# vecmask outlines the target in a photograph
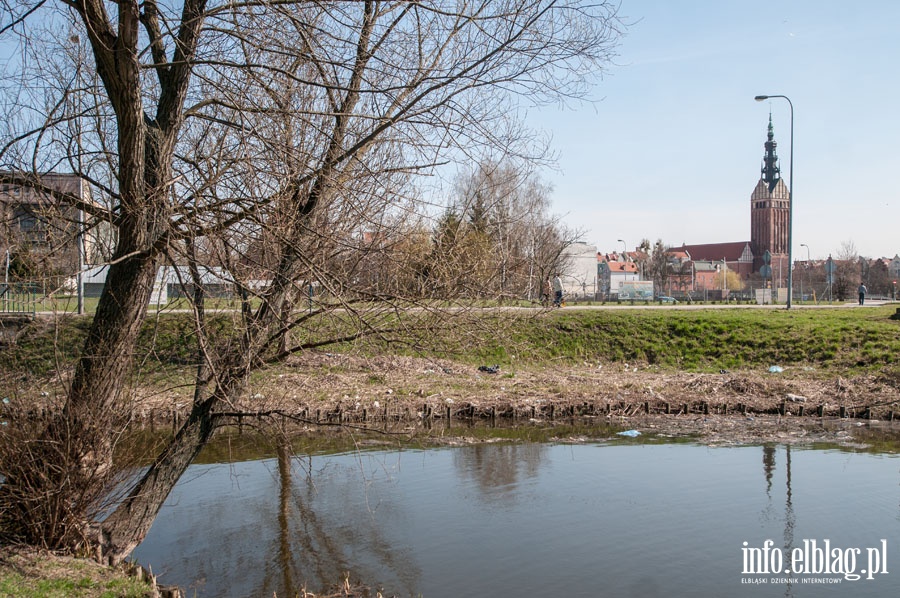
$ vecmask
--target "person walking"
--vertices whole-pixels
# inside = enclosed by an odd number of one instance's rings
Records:
[[[552,282],[549,275],[544,282],[542,291],[541,296],[541,304],[545,307],[549,307],[551,299],[553,293],[553,289]]]
[[[552,283],[554,294],[554,307],[561,307],[563,294],[563,288],[559,272],[557,273],[553,279]]]
[[[862,281],[858,288],[858,297],[860,306],[864,305],[865,297],[867,293],[867,288]]]

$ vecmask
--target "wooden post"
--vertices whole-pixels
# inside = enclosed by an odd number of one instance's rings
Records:
[[[779,408],[779,412],[782,416],[786,415],[786,402],[782,401]]]
[[[552,422],[553,421],[555,417],[555,405],[551,403],[549,413],[549,418]]]
[[[670,414],[671,412],[671,407],[669,403],[667,402],[664,404],[665,414]]]
[[[649,401],[645,401],[644,404],[644,410],[646,414],[649,414],[650,410],[650,406]]]
[[[839,410],[839,417],[841,418],[845,418],[847,414],[846,413],[846,408],[845,406],[841,406]]]
[[[688,415],[689,413],[689,405],[688,403],[684,403],[682,406],[682,410],[685,415]]]
[[[707,401],[703,401],[702,404],[702,410],[704,415],[708,415],[709,413],[709,404]]]
[[[819,405],[817,411],[817,415],[820,417],[824,417],[825,409],[825,408],[824,404],[820,404],[822,405]]]
[[[804,408],[801,404],[798,409],[798,416],[802,417],[804,414]]]

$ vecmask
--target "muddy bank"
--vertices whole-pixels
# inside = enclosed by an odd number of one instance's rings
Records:
[[[544,422],[576,417],[627,427],[643,426],[657,434],[692,435],[712,441],[811,441],[823,436],[833,437],[841,426],[824,428],[828,421],[896,426],[900,416],[900,376],[891,373],[845,377],[806,367],[770,371],[670,372],[627,363],[496,367],[492,363],[479,367],[450,361],[390,356],[367,358],[343,354],[310,353],[257,377],[245,397],[233,407],[233,414],[287,414],[308,422],[365,424],[388,421],[414,422],[496,418],[506,423],[533,420]],[[139,404],[138,417],[178,417],[187,410],[189,396],[185,394],[146,392]]]
[[[769,441],[790,442],[811,441],[828,434],[822,426],[829,421],[897,427],[900,419],[900,374],[893,372],[840,377],[811,367],[786,367],[778,371],[760,370],[722,371],[710,373],[664,371],[643,365],[626,363],[524,364],[520,366],[468,365],[453,361],[393,356],[366,357],[331,353],[308,353],[255,376],[243,398],[228,408],[234,423],[249,423],[256,419],[285,419],[307,423],[378,425],[383,422],[405,422],[412,425],[468,420],[499,420],[505,424],[531,421],[548,422],[575,418],[622,427],[643,427],[659,435],[689,435],[715,442]],[[189,411],[192,387],[164,382],[135,388],[129,412],[135,423],[157,427],[177,427]],[[50,391],[17,403],[27,405],[30,416],[51,411],[62,396]]]

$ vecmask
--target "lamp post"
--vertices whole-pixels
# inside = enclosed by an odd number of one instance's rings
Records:
[[[84,279],[83,272],[85,264],[84,219],[83,203],[85,183],[83,179],[82,152],[81,101],[81,95],[79,90],[82,62],[82,57],[80,43],[80,37],[74,33],[69,39],[76,50],[75,98],[76,102],[75,110],[76,144],[77,157],[78,197],[79,204],[77,208],[76,237],[77,265],[76,281],[77,291],[77,301],[76,312],[80,315],[85,314],[84,297]]]
[[[617,242],[621,242],[623,245],[623,257],[626,257],[627,251],[627,246],[625,241],[621,239],[618,239]]]
[[[788,284],[786,309],[790,309],[792,304],[793,265],[792,260],[792,216],[793,212],[794,196],[792,189],[793,185],[793,153],[794,141],[793,137],[794,121],[794,112],[791,100],[786,95],[757,95],[754,99],[758,101],[774,98],[781,98],[786,100],[790,106],[791,120],[791,126],[790,138],[791,143],[790,154],[790,165],[789,174],[790,178],[789,189],[789,194],[790,198],[789,202],[788,225]]]

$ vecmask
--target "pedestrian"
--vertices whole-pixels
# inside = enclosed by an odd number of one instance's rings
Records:
[[[862,281],[858,288],[858,292],[859,304],[860,306],[864,305],[865,297],[867,293],[867,288]]]
[[[558,272],[553,279],[552,283],[554,294],[554,307],[561,307],[563,295],[563,288],[561,278]]]
[[[544,307],[549,307],[552,295],[552,283],[549,274],[544,282],[542,291],[541,296],[541,302]]]

